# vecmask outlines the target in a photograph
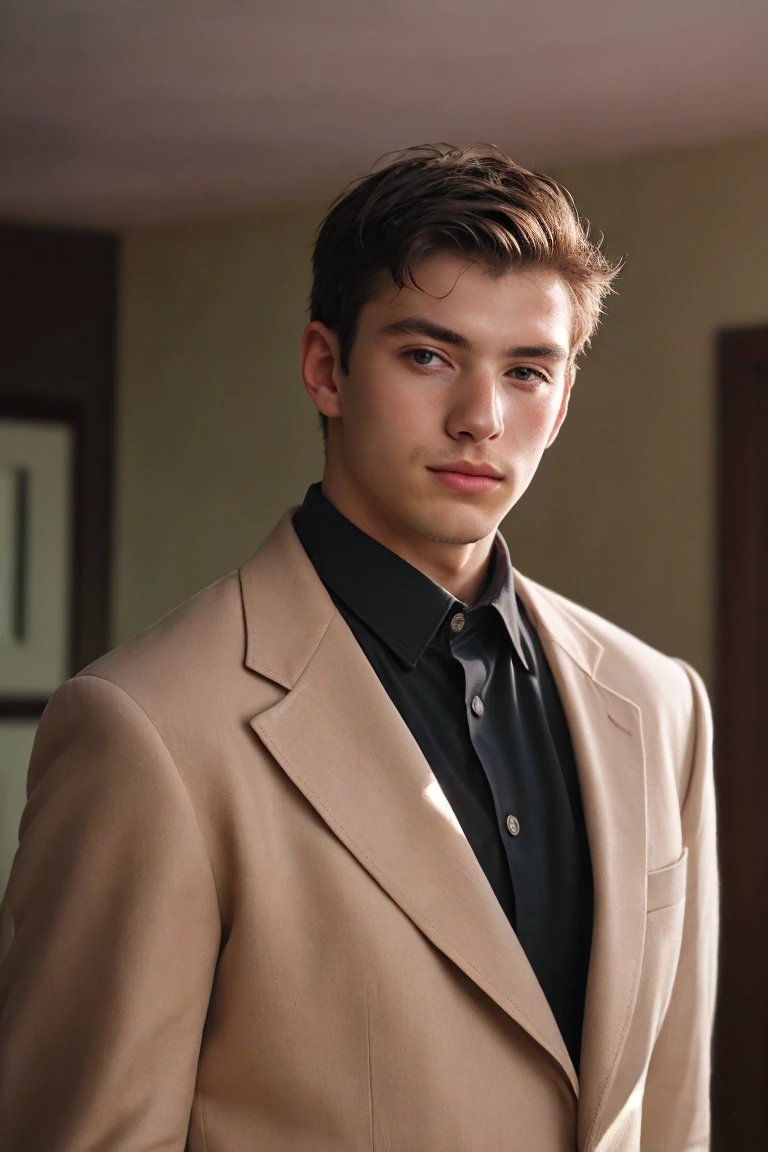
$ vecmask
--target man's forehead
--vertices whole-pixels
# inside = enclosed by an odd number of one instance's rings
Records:
[[[537,343],[545,339],[552,340],[553,330],[557,328],[560,341],[567,343],[572,321],[572,308],[569,294],[564,284],[551,270],[524,268],[486,279],[487,270],[477,264],[470,269],[465,259],[460,265],[455,260],[453,267],[435,270],[435,266],[413,270],[417,286],[405,285],[399,288],[388,273],[369,302],[368,319],[371,326],[386,333],[397,331],[400,325],[416,317],[428,324],[441,325],[468,336],[486,334],[505,338],[519,337],[523,326],[526,331],[525,343]],[[461,275],[467,269],[469,277]]]
[[[401,286],[397,285],[388,270],[381,272],[372,286],[368,301],[396,311],[411,311],[418,299],[420,309],[433,302],[438,307],[445,304],[450,305],[479,296],[512,294],[518,297],[521,293],[558,305],[571,301],[564,281],[554,269],[527,266],[498,271],[463,257],[437,254],[425,259],[411,269],[413,283],[408,280]]]

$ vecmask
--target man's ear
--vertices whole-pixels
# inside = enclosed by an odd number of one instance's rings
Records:
[[[339,390],[339,384],[341,376],[338,339],[333,331],[319,321],[311,321],[306,327],[301,337],[300,350],[301,373],[306,390],[319,412],[326,417],[339,417],[342,413],[341,398]]]
[[[578,368],[572,361],[567,367],[565,373],[563,394],[560,405],[546,448],[550,447],[556,438],[567,414],[571,391],[575,383],[576,375]]]

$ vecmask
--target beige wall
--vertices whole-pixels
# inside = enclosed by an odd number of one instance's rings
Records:
[[[298,372],[298,346],[310,284],[309,248],[322,207],[261,214],[252,218],[136,232],[125,237],[122,261],[114,639],[120,642],[238,564],[257,547],[281,511],[290,503],[298,503],[322,467],[321,438]]]
[[[627,255],[627,265],[607,318],[581,371],[568,420],[528,492],[504,525],[516,566],[711,675],[713,618],[714,336],[718,328],[768,321],[768,139],[566,168],[556,172],[572,190],[581,209],[606,236],[609,253]],[[307,484],[320,475],[322,457],[312,409],[301,388],[296,353],[309,283],[308,246],[323,204],[224,222],[131,233],[125,241],[121,348],[119,478],[114,636],[120,641],[235,565],[255,548],[285,505],[300,500]]]

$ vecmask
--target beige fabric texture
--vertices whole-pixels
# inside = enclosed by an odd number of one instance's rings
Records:
[[[596,908],[579,1080],[539,984],[425,759],[318,578],[292,528],[290,509],[250,561],[58,689],[40,724],[29,770],[29,796],[2,914],[4,952],[0,967],[0,1133],[7,1152],[507,1152],[699,1152],[709,1147],[709,1049],[715,991],[718,899],[710,709],[697,672],[515,572],[516,586],[538,630],[560,691],[573,739],[593,863]]]

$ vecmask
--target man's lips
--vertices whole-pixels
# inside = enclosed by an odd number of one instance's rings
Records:
[[[483,493],[491,490],[500,484],[502,477],[493,471],[482,465],[457,464],[436,468],[428,468],[437,480],[447,487],[455,491],[466,493]]]

